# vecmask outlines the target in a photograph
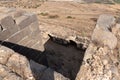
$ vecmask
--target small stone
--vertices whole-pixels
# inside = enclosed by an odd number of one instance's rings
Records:
[[[108,64],[108,61],[107,60],[103,60],[103,64],[106,65]]]

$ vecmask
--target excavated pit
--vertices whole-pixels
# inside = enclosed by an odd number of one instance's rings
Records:
[[[65,43],[61,43],[66,41],[63,39],[57,38],[53,40],[52,36],[44,45],[45,51],[42,52],[34,49],[23,46],[9,42],[5,42],[5,41],[1,44],[12,49],[16,52],[25,56],[30,60],[31,59],[39,63],[51,68],[56,71],[60,73],[71,80],[75,80],[77,74],[79,70],[83,60],[84,54],[86,49],[85,48],[83,49],[81,44],[81,48],[78,49],[77,46],[77,44],[73,41],[70,40],[70,41],[64,44]],[[17,46],[14,47],[10,47],[14,45],[15,45]],[[59,42],[59,40],[61,41],[63,42]]]
[[[58,38],[59,36],[55,35],[54,37],[52,34],[52,36],[48,35],[47,37],[47,41],[43,38],[47,36],[42,35],[42,29],[39,28],[39,23],[36,15],[32,13],[28,13],[23,11],[7,9],[8,8],[4,8],[0,9],[0,10],[4,12],[1,14],[7,14],[0,18],[0,44],[13,50],[17,53],[25,56],[29,59],[27,60],[31,60],[31,59],[38,63],[46,66],[51,68],[56,71],[60,73],[71,80],[75,80],[77,74],[80,68],[81,64],[83,60],[84,54],[87,47],[85,48],[86,45],[78,42],[82,42],[82,41],[78,39],[78,36],[74,35],[78,40],[74,41],[73,42],[74,38],[71,40],[71,38]],[[50,34],[54,32],[48,33],[47,34],[45,30],[45,35]],[[83,39],[82,38],[84,44],[85,43],[87,42]],[[71,35],[68,35],[67,37],[71,37]],[[53,75],[53,78],[54,80],[54,76]],[[67,36],[63,36],[65,37]],[[69,39],[69,41],[67,40]],[[54,73],[52,74],[54,75]],[[44,30],[43,31],[44,33]]]

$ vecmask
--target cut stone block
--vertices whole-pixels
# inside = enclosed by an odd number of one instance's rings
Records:
[[[37,19],[36,15],[32,14],[31,15],[29,14],[24,14],[24,15],[16,19],[16,21],[17,25],[21,28],[19,29],[22,29],[28,26],[33,22],[37,21]]]
[[[30,67],[28,60],[27,61],[26,57],[23,56],[18,54],[19,53],[14,53],[9,59],[6,65],[13,71],[15,72],[27,80],[27,79],[30,80],[34,80]]]
[[[22,37],[23,38],[28,35],[29,35],[30,31],[29,27],[26,27],[26,28],[18,32],[13,34],[12,37],[11,37],[7,40],[13,43],[16,43],[20,41],[21,39],[22,41]]]
[[[41,39],[41,35],[40,30],[37,30],[33,32],[28,36],[32,39],[40,40]]]
[[[99,27],[103,29],[104,30],[108,31],[110,29],[112,29],[110,28],[114,26],[116,22],[114,16],[113,16],[109,14],[102,14],[104,15],[100,15],[99,19],[97,21],[97,26],[95,27]]]
[[[42,45],[40,41],[39,40],[36,44],[31,47],[32,48],[40,51],[44,51],[45,50],[43,45]]]
[[[14,20],[11,16],[3,14],[3,16],[1,13],[0,21],[1,27],[2,25],[3,30],[9,30],[10,32],[8,35],[12,34],[18,31],[19,29],[20,28],[16,25]]]
[[[5,30],[1,32],[0,33],[0,40],[4,41],[4,40],[8,39],[11,35],[10,31],[9,30]]]
[[[16,43],[22,39],[23,35],[20,31],[16,33],[11,36],[11,37],[7,40],[12,43]]]
[[[38,42],[35,40],[30,40],[27,44],[27,45],[25,46],[30,47],[36,44]]]
[[[23,39],[20,39],[22,40],[18,42],[19,45],[23,45],[26,46],[28,41],[32,38],[29,37],[28,36],[24,37]]]
[[[31,23],[30,26],[29,26],[31,31],[33,32],[39,30],[39,25],[38,21]]]

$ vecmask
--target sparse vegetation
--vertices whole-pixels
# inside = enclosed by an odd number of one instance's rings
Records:
[[[97,18],[89,18],[95,22],[97,22]]]
[[[69,19],[74,19],[76,17],[69,16],[65,17]]]
[[[113,0],[117,3],[120,3],[120,0]]]
[[[49,15],[48,17],[52,19],[60,17],[57,15]]]
[[[46,12],[42,12],[39,14],[38,15],[46,16],[50,15]]]
[[[41,6],[41,4],[37,4],[32,7],[34,8],[39,8],[37,7]]]

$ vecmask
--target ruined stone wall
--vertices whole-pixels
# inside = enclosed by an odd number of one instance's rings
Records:
[[[10,47],[15,48],[17,48],[17,45],[16,44],[28,47],[34,49],[40,50],[41,48],[40,46],[41,42],[41,38],[40,34],[39,25],[36,15],[32,13],[27,13],[23,11],[18,10],[20,11],[18,11],[14,9],[1,8],[0,11],[1,11],[0,16],[0,44],[4,44],[6,43],[4,42],[8,42],[15,43],[11,45],[10,46]],[[6,44],[7,45],[9,46],[9,45],[9,44]]]
[[[114,16],[107,14],[103,14],[105,15],[100,15],[99,19],[98,20],[95,28],[92,35],[92,41],[86,51],[84,57],[82,65],[80,69],[80,70],[77,75],[76,80],[120,80],[120,63],[119,58],[120,60],[120,55],[119,51],[120,47],[119,43],[120,39],[119,38],[120,36],[118,36],[120,31],[120,24],[116,22],[116,18],[115,20]]]

